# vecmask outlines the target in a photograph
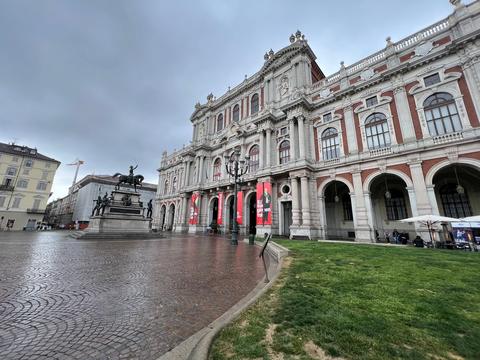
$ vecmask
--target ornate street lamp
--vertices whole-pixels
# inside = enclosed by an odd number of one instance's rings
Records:
[[[238,245],[238,232],[239,232],[236,213],[237,211],[237,186],[239,182],[240,177],[247,173],[249,165],[249,156],[245,156],[245,159],[241,160],[240,157],[240,150],[238,147],[234,149],[232,156],[225,155],[225,164],[226,170],[229,175],[233,177],[234,181],[234,197],[233,212],[234,210],[233,219],[233,224],[231,242],[232,245]]]

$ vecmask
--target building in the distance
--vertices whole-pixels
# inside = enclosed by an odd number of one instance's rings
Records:
[[[110,195],[119,179],[108,175],[87,175],[72,186],[69,191],[69,195],[49,203],[47,209],[47,214],[45,220],[47,223],[56,227],[67,228],[74,228],[78,223],[78,228],[84,228],[88,226],[89,220],[95,205],[94,201],[100,196],[103,197],[106,193]],[[149,200],[154,200],[157,187],[155,184],[143,183],[141,187],[136,189],[140,194],[140,199],[146,207]],[[133,186],[126,185],[121,186],[133,190]]]
[[[271,233],[293,237],[324,238],[350,238],[359,241],[372,241],[392,233],[396,229],[412,237],[422,230],[415,224],[402,224],[400,219],[423,214],[439,214],[457,218],[480,213],[480,1],[465,5],[459,0],[450,0],[455,9],[450,16],[397,42],[387,39],[385,48],[349,66],[342,63],[338,72],[325,76],[317,63],[315,54],[299,31],[291,36],[289,45],[275,52],[271,50],[264,55],[264,63],[258,72],[216,99],[212,94],[204,104],[197,103],[190,119],[193,129],[191,145],[171,154],[164,154],[161,160],[154,226],[179,231],[203,231],[210,226],[228,232],[236,215],[243,233]],[[238,208],[233,210],[233,186],[225,170],[225,157],[230,157],[235,148],[240,148],[241,157],[250,156],[250,167],[240,186]]]
[[[55,174],[61,162],[41,154],[34,148],[12,144],[0,143],[0,230],[32,230],[37,228],[41,223],[50,193]]]

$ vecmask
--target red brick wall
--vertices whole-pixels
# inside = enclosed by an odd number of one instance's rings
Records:
[[[331,92],[335,92],[339,90],[340,90],[340,85],[335,85],[337,86],[334,86],[331,88],[330,89]]]
[[[349,154],[349,150],[348,146],[346,130],[345,123],[344,115],[344,111],[343,109],[339,109],[334,112],[334,114],[337,114],[341,116],[340,125],[341,123],[342,136],[342,140],[344,152],[345,156]]]
[[[360,128],[360,124],[359,117],[357,113],[355,113],[355,109],[364,103],[360,102],[358,103],[357,103],[352,106],[354,118],[355,130],[356,134],[358,151],[361,152],[363,151],[363,145]]]
[[[447,37],[444,37],[433,42],[433,45],[436,46],[440,46],[445,44],[451,42],[451,40],[450,36],[445,36]]]
[[[462,154],[462,157],[466,157],[475,159],[480,160],[480,152],[474,152],[472,153]]]
[[[466,81],[465,76],[460,66],[456,66],[446,70],[445,69],[445,73],[454,72],[458,72],[462,73],[462,77],[458,80],[458,84],[463,97],[464,102],[469,119],[472,127],[479,127],[480,125],[479,120],[476,113],[471,94]]]
[[[393,91],[389,91],[382,93],[381,96],[387,96],[392,98],[392,100],[389,105],[391,114],[392,114],[392,118],[393,124],[395,131],[396,140],[398,144],[402,144],[403,142],[403,136],[401,131],[399,119],[395,100],[394,96]]]
[[[315,126],[314,128],[314,142],[315,150],[316,160],[319,161],[320,159],[319,147],[318,140],[318,130]]]
[[[427,174],[431,168],[435,165],[440,162],[449,159],[446,157],[443,157],[439,158],[426,160],[422,162],[422,168],[424,177],[426,177]]]
[[[354,78],[349,81],[351,83],[349,84],[354,84],[360,80],[361,79],[360,76],[358,76]]]
[[[400,62],[404,62],[408,60],[413,57],[415,53],[413,52],[406,54],[400,57]]]
[[[379,73],[385,71],[387,69],[387,65],[385,64],[382,65],[374,69],[375,74],[376,73]]]
[[[418,140],[422,139],[423,136],[421,128],[420,122],[416,108],[416,105],[414,97],[407,92],[411,89],[411,88],[419,83],[418,81],[413,81],[415,82],[410,83],[405,86],[405,89],[407,93],[407,97],[411,115],[413,121],[414,131],[415,131],[416,139]]]

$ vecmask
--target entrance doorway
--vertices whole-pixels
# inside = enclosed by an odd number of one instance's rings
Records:
[[[234,210],[234,196],[230,196],[228,202],[228,231],[231,232],[233,228],[233,225],[234,217],[236,213]]]
[[[36,219],[29,219],[26,225],[25,231],[26,230],[35,230],[36,228]]]
[[[248,234],[251,234],[256,235],[256,218],[257,214],[256,207],[256,193],[251,193],[251,194],[248,201]]]
[[[282,202],[283,216],[282,222],[283,226],[282,231],[282,235],[286,236],[290,236],[290,227],[292,224],[292,204],[291,200],[286,202]]]
[[[171,204],[169,208],[169,218],[168,223],[167,230],[171,231],[173,229],[175,214],[175,205],[173,204]]]
[[[218,230],[218,225],[217,221],[218,217],[218,198],[213,198],[210,204],[210,212],[209,227],[216,233]]]

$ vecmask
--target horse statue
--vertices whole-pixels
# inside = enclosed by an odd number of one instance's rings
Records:
[[[119,190],[121,184],[129,184],[134,186],[135,193],[137,190],[137,185],[141,187],[144,179],[144,176],[140,175],[134,175],[133,172],[138,166],[138,165],[134,167],[130,165],[129,175],[124,175],[120,173],[116,173],[111,177],[118,177],[118,182],[115,186],[115,190]]]

